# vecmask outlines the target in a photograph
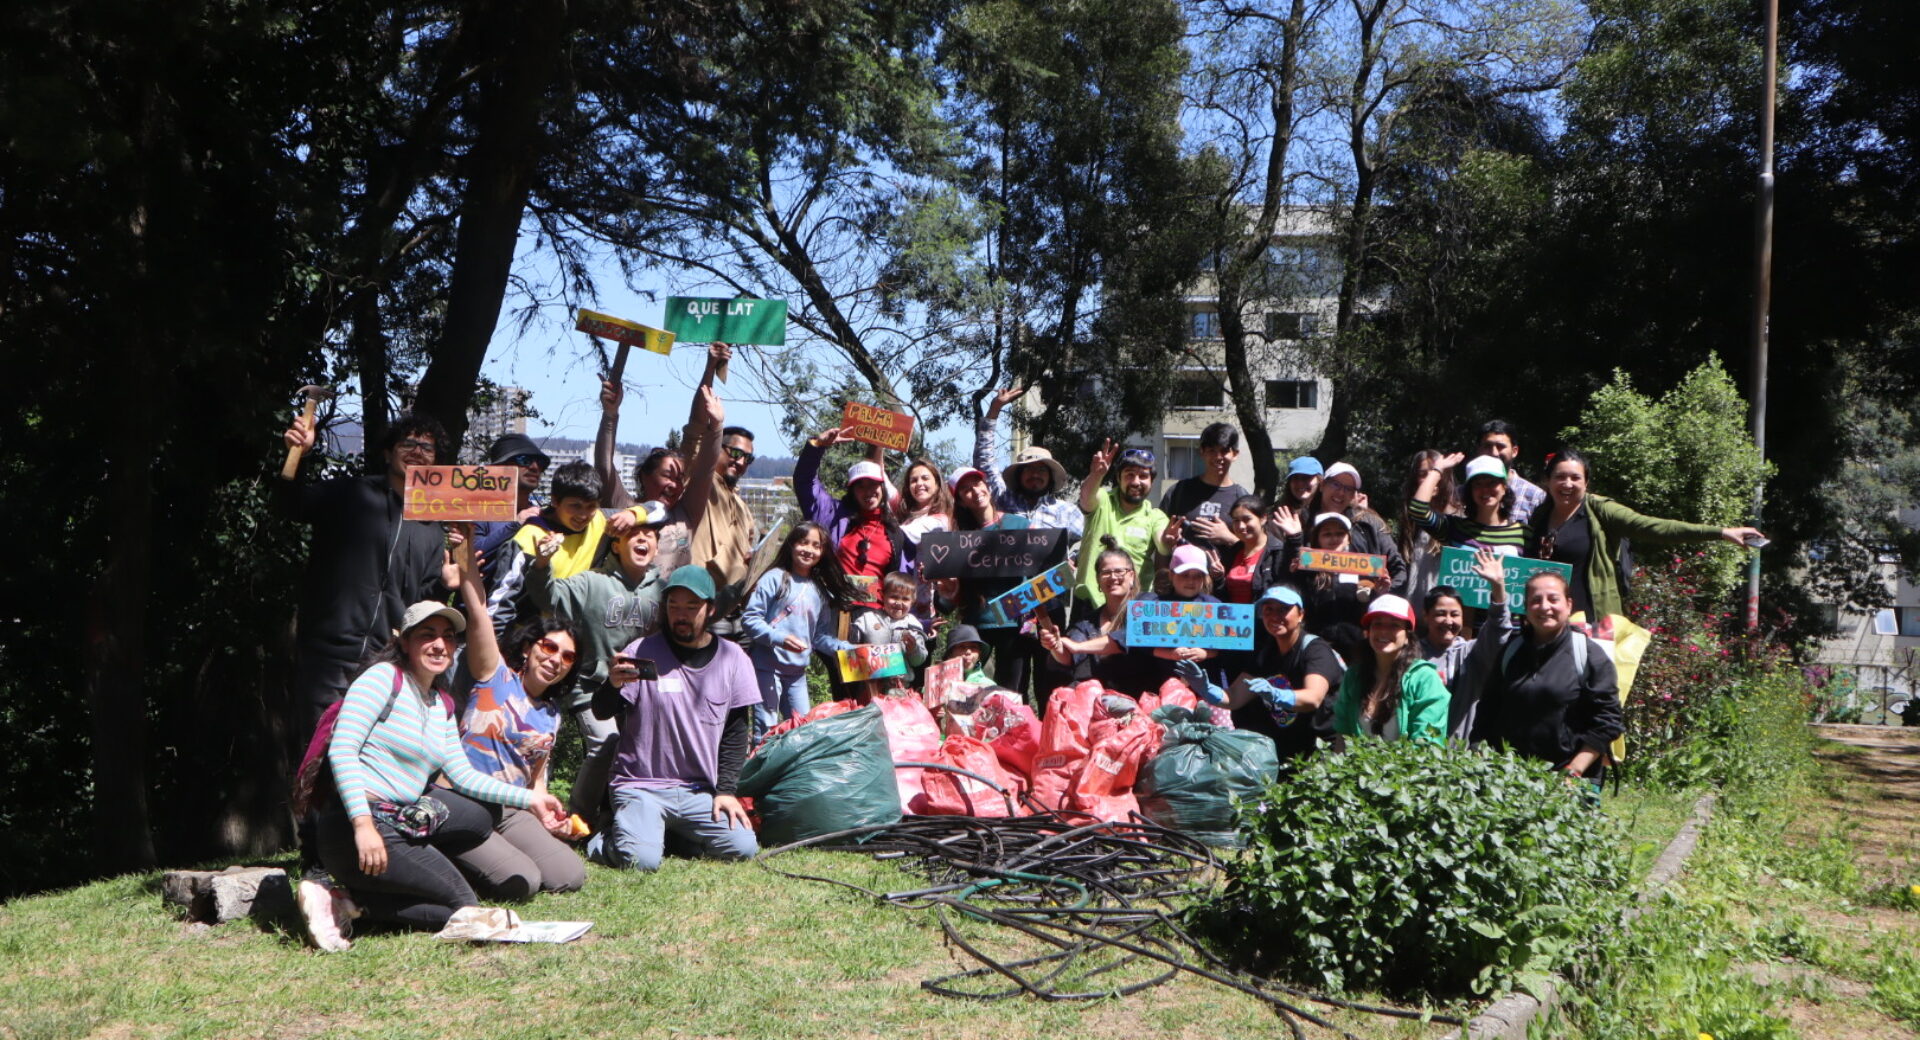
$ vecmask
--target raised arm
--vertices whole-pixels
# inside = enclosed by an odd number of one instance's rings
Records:
[[[608,380],[602,382],[600,395],[601,417],[593,447],[593,466],[601,478],[603,487],[602,500],[605,506],[618,509],[631,506],[635,502],[617,471],[615,459],[619,410],[624,396],[624,387],[616,381]]]
[[[709,504],[723,449],[724,407],[710,384],[696,388],[693,416],[688,429],[701,428],[700,436],[692,439],[698,446],[697,452],[687,458],[688,478],[680,502],[690,532],[699,529]]]
[[[501,664],[501,655],[483,587],[483,580],[473,549],[470,537],[462,537],[452,551],[458,567],[462,605],[467,618],[466,642],[464,656],[469,674],[474,680],[483,682],[492,678]],[[456,526],[466,529],[469,525],[461,524]]]
[[[792,478],[792,484],[796,501],[805,519],[824,525],[830,525],[835,511],[835,499],[821,481],[819,473],[826,451],[841,439],[842,428],[831,428],[808,440],[799,454]]]
[[[999,449],[997,424],[1004,407],[1026,392],[1024,387],[1011,386],[994,393],[985,411],[976,423],[976,440],[973,465],[984,474],[990,492],[996,502],[1004,501],[1007,488],[996,464]]]
[[[1433,508],[1433,499],[1446,472],[1459,465],[1465,458],[1464,454],[1456,452],[1446,455],[1435,461],[1432,467],[1422,479],[1408,502],[1408,511],[1418,525],[1431,528],[1439,526],[1439,518],[1444,512],[1444,505],[1440,508]]]
[[[1097,505],[1098,493],[1119,447],[1110,439],[1105,439],[1102,448],[1093,453],[1086,478],[1081,482],[1079,494],[1079,509],[1084,514],[1093,514]]]

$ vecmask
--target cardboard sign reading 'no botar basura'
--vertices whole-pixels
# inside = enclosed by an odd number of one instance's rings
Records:
[[[516,511],[516,488],[519,472],[515,466],[409,466],[406,471],[403,517],[409,520],[448,522],[469,521],[478,522],[513,521]]]

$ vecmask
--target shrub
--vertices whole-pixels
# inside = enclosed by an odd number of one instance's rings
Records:
[[[1228,867],[1228,882],[1219,898],[1199,912],[1201,926],[1249,969],[1280,972],[1336,989],[1376,988],[1389,993],[1434,995],[1486,994],[1559,967],[1590,928],[1612,909],[1625,874],[1621,839],[1574,785],[1537,762],[1460,748],[1360,741],[1346,754],[1318,755],[1288,781],[1270,788],[1262,804],[1240,806],[1249,851]]]

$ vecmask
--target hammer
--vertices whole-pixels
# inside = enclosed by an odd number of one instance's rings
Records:
[[[305,397],[306,401],[302,415],[305,423],[310,427],[314,421],[318,404],[323,400],[329,399],[335,394],[330,386],[308,385],[301,388],[301,392]],[[296,446],[290,448],[288,456],[282,470],[282,478],[288,480],[295,479],[305,449]]]

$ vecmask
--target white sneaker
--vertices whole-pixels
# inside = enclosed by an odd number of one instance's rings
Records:
[[[299,883],[297,900],[310,942],[322,952],[340,952],[351,948],[351,942],[342,931],[337,900],[344,900],[355,912],[352,916],[358,916],[358,909],[344,892],[338,892],[326,882],[307,879]]]

